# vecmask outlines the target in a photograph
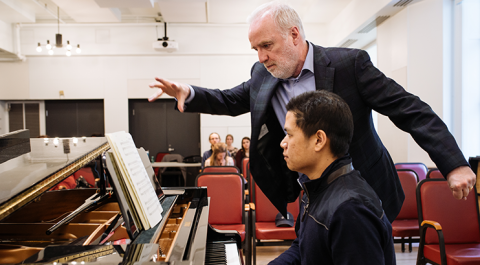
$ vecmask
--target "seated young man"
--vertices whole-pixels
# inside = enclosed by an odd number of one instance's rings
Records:
[[[294,98],[288,103],[285,126],[286,136],[280,144],[289,169],[305,174],[298,179],[304,191],[302,203],[296,226],[297,237],[290,248],[269,264],[392,264],[396,264],[391,225],[383,212],[380,200],[374,191],[353,167],[351,157],[347,154],[353,133],[353,124],[352,115],[346,102],[335,94],[325,91],[315,91],[302,94]]]

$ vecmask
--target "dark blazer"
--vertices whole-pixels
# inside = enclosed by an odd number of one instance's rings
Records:
[[[354,134],[349,150],[354,166],[374,189],[382,201],[384,210],[390,221],[394,220],[401,208],[404,198],[404,194],[391,157],[375,131],[372,119],[372,109],[390,118],[398,128],[411,134],[414,139],[430,156],[444,176],[457,167],[468,164],[446,126],[430,107],[416,96],[407,92],[399,85],[374,67],[367,53],[363,50],[342,48],[325,48],[314,45],[314,70],[316,89],[330,91],[339,95],[346,101],[352,111],[354,122]],[[285,135],[271,106],[271,100],[275,91],[281,84],[279,80],[271,75],[261,63],[257,62],[251,69],[251,79],[231,89],[223,90],[194,87],[195,97],[187,106],[186,111],[235,116],[251,111],[251,128],[250,163],[252,175],[258,185],[279,211],[285,214],[287,202],[293,202],[297,197],[301,187],[297,182],[298,174],[288,169],[282,155],[283,151],[279,144]]]

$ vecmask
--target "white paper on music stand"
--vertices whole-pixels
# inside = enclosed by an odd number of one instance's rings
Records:
[[[133,200],[143,224],[145,231],[159,223],[162,218],[161,214],[163,210],[150,180],[130,134],[123,131],[120,132],[106,134],[108,141],[114,152],[115,158],[122,169],[122,174],[126,181],[130,194],[132,194]]]

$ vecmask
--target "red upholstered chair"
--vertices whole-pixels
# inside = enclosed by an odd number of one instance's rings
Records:
[[[420,182],[417,187],[418,212],[420,225],[420,241],[417,260],[417,264],[424,264],[428,263],[445,265],[460,264],[480,264],[480,227],[477,194],[475,188],[470,192],[466,200],[458,200],[453,197],[446,180],[438,179],[427,179]]]
[[[250,183],[248,186],[248,192],[250,201],[248,202],[254,202],[255,200],[255,193],[253,189],[254,183],[254,182],[250,169],[250,165],[249,158],[244,158],[243,165],[243,175],[246,180]]]
[[[162,162],[163,157],[168,154],[170,153],[164,153],[160,152],[156,154],[155,162]],[[161,169],[157,167],[155,168],[154,169],[155,175],[158,176],[159,176],[159,169]]]
[[[428,171],[428,169],[426,165],[422,163],[396,163],[395,166],[396,169],[410,169],[416,172],[416,173],[418,177],[418,181],[421,181],[426,178],[426,175]]]
[[[239,173],[239,169],[235,166],[207,166],[209,167],[205,167],[202,171],[202,173]]]
[[[409,252],[412,252],[412,237],[419,237],[419,228],[416,195],[417,177],[416,173],[412,170],[403,170],[401,169],[397,171],[403,190],[405,194],[405,201],[404,201],[400,212],[392,224],[392,233],[394,237],[400,237],[400,240],[395,240],[396,243],[400,242],[402,252],[406,251],[405,250],[405,246],[406,238],[408,238],[409,248]]]
[[[248,223],[249,205],[244,205],[244,179],[239,173],[202,173],[197,176],[196,183],[196,187],[207,187],[207,194],[210,198],[209,217],[209,224],[213,227],[219,230],[233,230],[239,233],[244,244],[245,255],[247,258],[247,264],[250,264],[250,232]]]
[[[441,172],[437,169],[436,168],[434,169],[430,169],[428,172],[426,177],[427,179],[430,178],[445,179]]]
[[[49,190],[54,190],[71,189],[75,189],[76,187],[76,182],[73,175],[72,175],[67,178]]]
[[[254,204],[251,203],[252,227],[252,238],[253,264],[256,265],[256,245],[291,245],[292,241],[296,238],[295,225],[292,227],[277,227],[275,224],[275,219],[278,211],[260,189],[255,183],[255,190],[254,192],[255,196]],[[300,206],[298,197],[295,202],[288,204],[287,211],[293,215],[295,222],[299,213]],[[261,242],[261,240],[284,240],[279,242]]]
[[[244,178],[248,180],[247,172],[247,168],[249,161],[249,157],[245,157],[242,161],[242,171]]]

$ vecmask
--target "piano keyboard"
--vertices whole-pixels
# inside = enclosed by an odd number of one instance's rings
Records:
[[[205,260],[205,265],[215,265],[220,264],[237,265],[241,265],[241,263],[236,243],[232,242],[219,242],[215,242],[207,243],[206,249]]]

